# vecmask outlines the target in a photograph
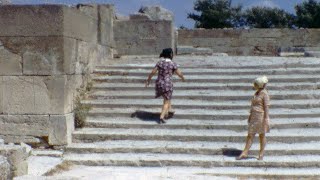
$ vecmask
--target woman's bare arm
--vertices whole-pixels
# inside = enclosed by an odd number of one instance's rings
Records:
[[[176,74],[181,78],[184,83],[185,79],[182,73],[179,69],[176,69],[175,71],[175,75]]]
[[[157,72],[157,68],[154,68],[149,75],[147,80],[145,84],[145,87],[148,87],[152,78]]]
[[[263,102],[264,106],[263,106],[265,114],[264,117],[266,120],[269,120],[269,110],[270,100],[268,94],[265,94],[263,99],[264,103]]]

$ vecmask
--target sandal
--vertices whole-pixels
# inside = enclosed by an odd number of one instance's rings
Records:
[[[248,158],[248,155],[241,155],[237,157],[236,156],[236,160],[240,160]]]

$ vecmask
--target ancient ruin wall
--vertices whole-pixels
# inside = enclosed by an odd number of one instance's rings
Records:
[[[145,12],[131,15],[129,17],[122,19],[118,19],[114,21],[114,30],[115,52],[115,56],[130,55],[156,55],[160,53],[162,49],[170,47],[174,49],[175,47],[175,34],[173,20],[174,18],[172,12],[169,11],[159,6],[155,6],[153,7],[146,7],[143,11]]]
[[[17,142],[38,143],[48,140],[49,145],[64,145],[71,141],[70,133],[73,129],[73,118],[74,98],[77,94],[77,89],[88,81],[88,75],[92,72],[94,65],[105,62],[111,56],[112,46],[109,42],[112,37],[113,7],[108,5],[99,5],[79,6],[72,8],[60,5],[25,6],[6,5],[0,7],[0,137],[7,142]]]
[[[230,55],[238,55],[249,56],[256,55],[277,56],[279,48],[304,47],[320,47],[320,29],[299,29],[295,30],[291,29],[252,29],[248,30],[226,29],[212,29],[208,30],[204,29],[197,29],[193,30],[178,30],[178,46],[187,46],[198,47],[211,48],[214,53],[226,53]]]

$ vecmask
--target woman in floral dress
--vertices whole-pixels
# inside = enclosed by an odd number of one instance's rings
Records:
[[[171,110],[171,101],[173,90],[172,74],[177,74],[182,80],[183,81],[185,80],[183,75],[179,69],[176,63],[172,61],[173,57],[173,52],[171,48],[166,48],[168,49],[163,49],[162,53],[160,55],[161,60],[157,63],[155,67],[149,75],[147,80],[146,83],[146,87],[149,86],[152,77],[158,72],[158,77],[157,77],[155,89],[156,93],[155,97],[157,98],[161,96],[164,98],[162,110],[160,117],[159,123],[165,123],[167,122],[163,119],[168,115]]]
[[[269,130],[269,106],[270,106],[268,93],[266,89],[266,85],[268,82],[268,80],[266,76],[265,76],[257,78],[254,82],[254,86],[257,91],[252,99],[250,115],[248,119],[248,134],[245,148],[241,155],[237,158],[238,160],[242,159],[247,158],[249,150],[253,142],[253,137],[254,139],[255,134],[259,134],[260,142],[260,150],[258,160],[263,160],[264,151],[266,143],[266,139],[265,134],[270,131]]]

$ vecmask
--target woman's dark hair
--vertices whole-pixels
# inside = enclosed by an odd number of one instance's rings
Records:
[[[173,57],[173,52],[172,48],[165,48],[167,49],[163,49],[160,55],[160,59],[161,57],[165,58],[169,58],[172,59]]]

